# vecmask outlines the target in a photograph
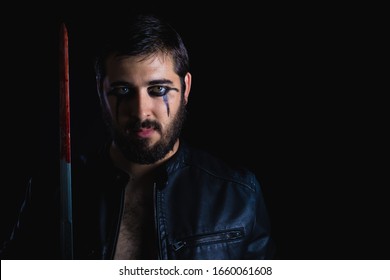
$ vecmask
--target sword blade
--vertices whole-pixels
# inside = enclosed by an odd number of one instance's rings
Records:
[[[62,24],[60,30],[60,97],[59,101],[60,123],[60,182],[61,216],[61,247],[63,259],[73,259],[73,239],[72,216],[72,197],[71,174],[71,151],[70,128],[70,111],[69,88],[69,74],[68,39],[68,33],[65,24]]]

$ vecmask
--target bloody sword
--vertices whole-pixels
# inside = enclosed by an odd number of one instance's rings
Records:
[[[71,174],[71,152],[70,129],[70,112],[69,89],[69,68],[68,45],[68,33],[65,24],[63,23],[60,28],[60,91],[59,107],[60,119],[60,192],[61,214],[61,243],[62,259],[73,259],[73,239],[72,216],[72,197]]]

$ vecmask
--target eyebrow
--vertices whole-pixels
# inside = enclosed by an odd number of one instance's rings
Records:
[[[148,82],[149,87],[150,86],[153,85],[168,84],[172,85],[174,83],[170,80],[166,79],[159,79],[157,80],[152,80]],[[135,86],[131,83],[123,81],[115,81],[117,82],[112,82],[110,85],[110,87],[122,86],[126,86],[131,88],[135,88]]]
[[[172,84],[174,83],[170,80],[166,79],[161,79],[157,80],[153,80],[148,82],[149,85],[167,84],[173,85]]]

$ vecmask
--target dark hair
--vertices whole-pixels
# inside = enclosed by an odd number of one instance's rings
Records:
[[[114,54],[118,56],[147,56],[160,52],[171,55],[173,59],[175,73],[177,73],[181,80],[182,92],[185,90],[184,76],[189,72],[189,59],[187,50],[180,36],[172,26],[166,22],[153,15],[147,14],[142,14],[130,17],[128,22],[119,22],[108,32],[107,41],[98,55],[95,62],[95,67],[96,77],[99,82],[99,87],[102,88],[102,81],[106,74],[106,67],[105,63],[107,58],[110,54]]]

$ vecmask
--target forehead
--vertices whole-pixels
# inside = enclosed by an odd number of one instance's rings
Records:
[[[139,56],[133,56],[121,55],[113,54],[108,57],[106,61],[106,69],[107,75],[114,75],[122,73],[133,74],[139,73],[137,74],[163,73],[167,73],[174,72],[174,63],[171,55],[161,53],[147,55]]]
[[[174,71],[174,66],[172,56],[160,53],[158,55],[140,56],[124,56],[112,55],[107,58],[106,65],[106,75],[103,81],[103,86],[106,87],[118,82],[127,83],[132,85],[135,87],[148,87],[151,83],[155,83],[157,81],[170,81],[176,88],[181,88],[180,76]]]

